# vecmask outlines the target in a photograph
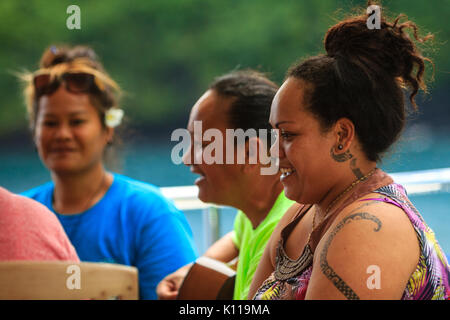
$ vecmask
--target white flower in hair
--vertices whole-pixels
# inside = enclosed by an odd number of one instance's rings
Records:
[[[107,127],[113,128],[119,125],[120,125],[121,122],[124,114],[124,112],[122,109],[116,108],[111,108],[105,112],[105,123]]]

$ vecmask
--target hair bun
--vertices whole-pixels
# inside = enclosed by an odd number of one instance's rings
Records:
[[[97,55],[94,50],[88,47],[84,46],[76,46],[72,47],[51,45],[50,47],[45,50],[41,58],[40,63],[40,68],[49,68],[58,64],[72,61],[77,58],[86,58],[92,61],[92,66],[97,68],[101,70],[103,69],[99,63]]]
[[[406,17],[402,15],[398,16],[392,23],[381,17],[379,29],[369,29],[367,25],[369,14],[364,14],[346,19],[331,27],[327,32],[324,39],[324,45],[328,56],[338,59],[342,59],[359,67],[369,76],[377,77],[381,74],[386,74],[412,89],[410,97],[411,104],[415,107],[414,97],[420,88],[425,90],[426,86],[423,80],[423,75],[425,68],[424,60],[432,61],[422,56],[414,41],[423,42],[433,37],[431,34],[421,39],[418,35],[418,27],[411,21],[399,23],[400,19]],[[411,28],[414,38],[413,40],[406,31]]]

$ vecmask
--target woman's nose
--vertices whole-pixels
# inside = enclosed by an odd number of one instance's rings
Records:
[[[70,128],[67,124],[60,124],[57,128],[55,134],[55,138],[64,140],[66,139],[70,139],[72,135],[72,132]]]

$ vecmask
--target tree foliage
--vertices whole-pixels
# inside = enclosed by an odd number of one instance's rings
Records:
[[[1,0],[0,5],[0,92],[3,100],[0,109],[0,136],[26,129],[25,109],[20,86],[12,71],[35,70],[43,50],[51,44],[88,44],[97,51],[109,73],[118,81],[126,93],[122,103],[133,126],[157,130],[168,129],[186,122],[190,108],[214,77],[237,68],[255,68],[267,73],[274,80],[280,84],[289,65],[300,58],[322,52],[323,33],[341,16],[355,6],[365,7],[366,1],[308,0],[287,1],[259,0],[106,0],[96,1],[26,0]],[[449,82],[448,72],[450,68],[449,47],[444,41],[449,38],[448,18],[450,14],[450,0],[420,1],[396,0],[383,2],[393,16],[403,12],[425,30],[435,33],[437,46],[440,50],[432,54],[436,67],[436,87]],[[69,30],[66,26],[67,15],[66,10],[70,4],[77,4],[81,10],[81,30]]]

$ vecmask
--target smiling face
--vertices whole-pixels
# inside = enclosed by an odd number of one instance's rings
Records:
[[[330,150],[337,141],[332,131],[323,132],[318,119],[310,112],[306,110],[303,98],[305,83],[294,78],[288,78],[277,93],[273,101],[271,109],[270,122],[273,128],[279,129],[279,151],[271,150],[272,154],[279,156],[281,176],[281,180],[287,197],[300,203],[318,203],[332,186],[334,178],[336,163],[330,155]]]
[[[41,97],[39,101],[39,110],[37,115],[35,131],[35,142],[41,159],[47,168],[53,172],[58,173],[74,173],[90,169],[102,162],[104,148],[112,135],[112,130],[105,128],[102,124],[98,111],[92,104],[87,94],[74,94],[65,90],[61,85],[59,89],[52,94]]]
[[[188,130],[191,135],[191,146],[190,151],[183,156],[183,162],[190,167],[192,172],[200,175],[195,182],[199,189],[198,198],[204,202],[233,206],[239,192],[242,178],[242,165],[236,164],[218,164],[214,163],[210,164],[205,163],[205,156],[203,153],[206,146],[213,141],[197,141],[199,137],[195,137],[194,132],[194,121],[201,121],[202,129],[202,135],[207,130],[212,128],[217,129],[221,132],[223,139],[223,145],[222,154],[225,160],[227,143],[232,143],[228,148],[233,147],[233,141],[226,141],[226,129],[232,129],[228,122],[228,118],[227,113],[231,104],[232,99],[220,97],[214,90],[208,90],[197,102],[192,109],[188,125]],[[193,154],[198,159],[203,160],[198,164],[194,164]]]

